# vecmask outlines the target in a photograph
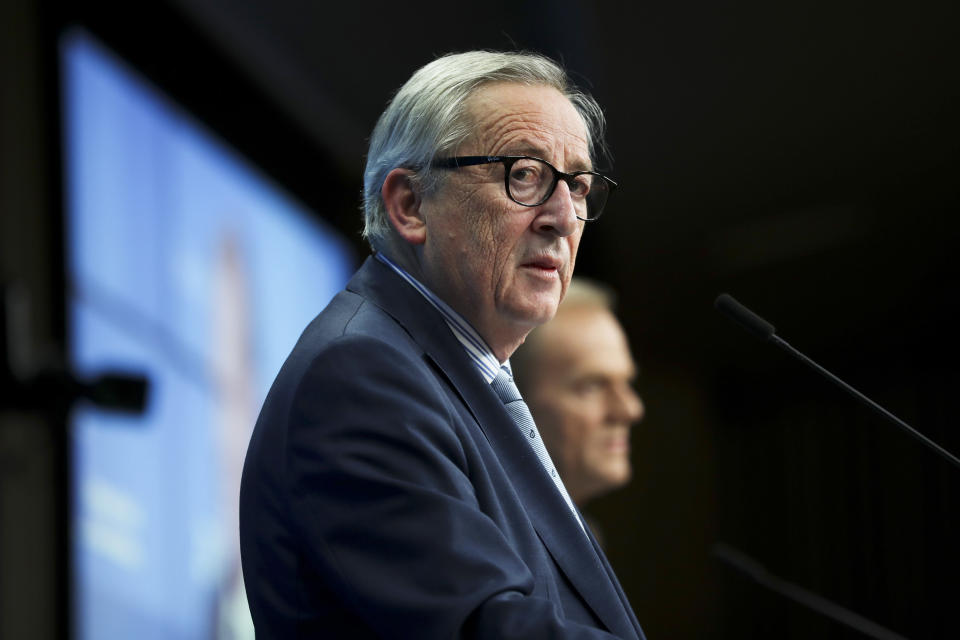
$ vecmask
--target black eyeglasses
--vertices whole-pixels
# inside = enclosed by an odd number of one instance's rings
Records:
[[[505,168],[504,183],[508,197],[519,205],[530,207],[539,206],[548,200],[554,192],[559,180],[564,180],[568,185],[578,219],[586,221],[596,220],[601,214],[609,195],[617,186],[616,182],[600,173],[589,171],[561,172],[548,162],[539,158],[528,156],[460,156],[434,160],[431,166],[435,168],[453,169],[469,166],[502,162]]]

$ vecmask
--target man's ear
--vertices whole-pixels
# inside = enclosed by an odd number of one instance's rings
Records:
[[[395,168],[387,176],[381,189],[381,193],[388,219],[397,233],[410,244],[423,244],[426,239],[426,225],[420,210],[421,198],[412,178],[413,173],[410,169]]]

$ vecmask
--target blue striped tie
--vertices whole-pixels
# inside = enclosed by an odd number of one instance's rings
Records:
[[[522,398],[512,376],[507,368],[502,366],[497,376],[490,385],[504,404],[508,413],[530,444],[547,473],[552,479],[558,490],[568,505],[578,523],[584,528],[571,499],[560,478],[541,438],[538,433],[533,417],[527,405]]]

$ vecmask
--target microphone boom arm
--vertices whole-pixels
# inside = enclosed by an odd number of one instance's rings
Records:
[[[716,298],[715,307],[722,313],[762,340],[772,342],[839,386],[852,396],[949,461],[960,469],[960,459],[923,434],[913,428],[889,411],[829,371],[795,348],[776,334],[774,326],[758,316],[725,292]]]

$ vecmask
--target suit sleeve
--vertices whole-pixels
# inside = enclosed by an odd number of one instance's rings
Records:
[[[493,521],[478,508],[454,407],[425,363],[379,341],[346,337],[335,341],[306,371],[294,393],[287,421],[284,470],[291,516],[298,538],[303,541],[309,570],[343,598],[343,604],[385,637],[428,639],[471,637],[496,639],[577,638],[614,638],[609,633],[567,621],[551,600],[533,596],[534,577]]]

